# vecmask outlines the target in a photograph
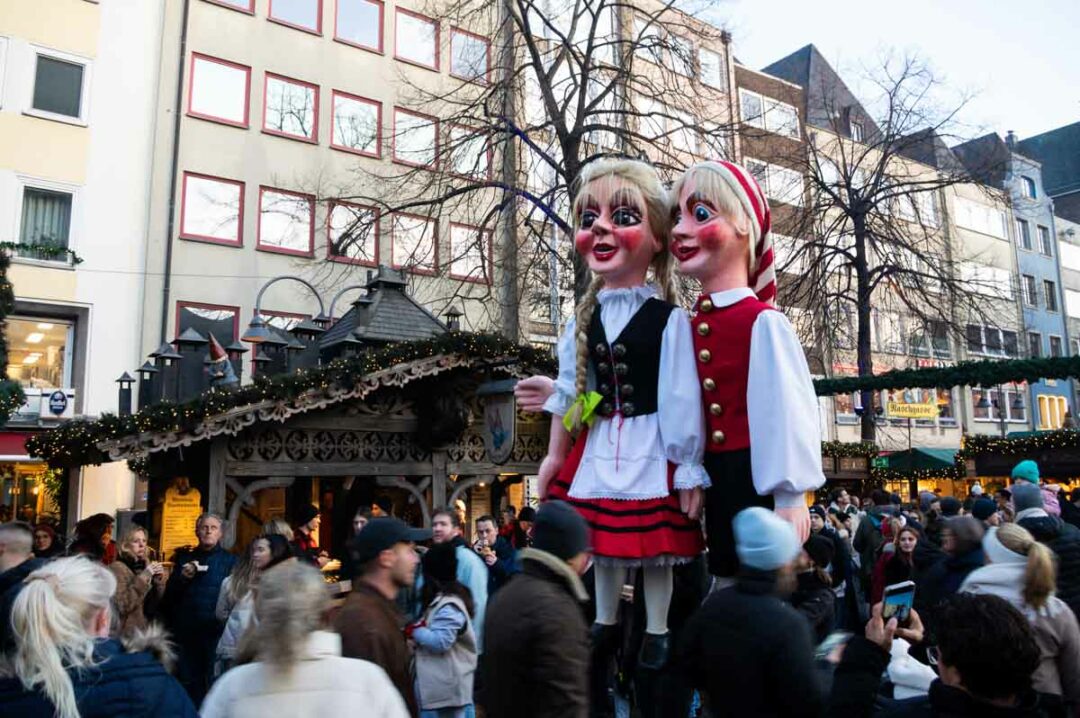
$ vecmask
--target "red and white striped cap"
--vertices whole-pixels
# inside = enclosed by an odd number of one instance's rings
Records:
[[[722,160],[700,163],[713,170],[722,178],[739,199],[751,222],[752,240],[755,248],[752,265],[750,269],[750,285],[759,300],[775,306],[777,290],[773,247],[770,233],[771,225],[771,217],[769,204],[765,195],[757,181],[749,171],[740,165]]]

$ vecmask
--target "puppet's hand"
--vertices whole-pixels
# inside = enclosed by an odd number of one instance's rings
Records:
[[[541,412],[546,401],[555,391],[554,380],[546,376],[534,376],[520,381],[515,385],[514,392],[519,408],[529,412]]]
[[[557,476],[563,465],[563,459],[549,454],[543,460],[538,470],[538,493],[541,500],[546,499],[549,484],[551,480]]]
[[[697,487],[690,489],[678,489],[680,507],[681,511],[687,515],[691,520],[697,520],[700,516],[703,499],[703,491],[701,487]]]
[[[803,506],[784,508],[776,508],[775,513],[781,518],[791,523],[794,528],[800,544],[805,543],[809,536],[810,532],[810,523],[809,510],[804,504]]]

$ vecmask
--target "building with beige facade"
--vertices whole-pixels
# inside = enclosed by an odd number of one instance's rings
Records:
[[[46,431],[71,417],[116,410],[116,379],[138,362],[143,314],[143,277],[149,210],[149,175],[156,149],[151,129],[158,87],[157,65],[163,18],[160,5],[139,0],[49,0],[0,3],[0,241],[12,243],[10,276],[16,297],[14,312],[7,318],[8,376],[21,382],[29,399],[0,434],[0,503],[19,510],[58,511],[41,490],[44,465],[29,461],[22,443],[33,433]],[[122,466],[89,468],[71,478],[62,500],[74,518],[139,503],[130,474]]]

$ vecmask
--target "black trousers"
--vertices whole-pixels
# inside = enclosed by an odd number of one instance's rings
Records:
[[[760,506],[771,510],[775,507],[772,495],[760,496],[755,490],[752,477],[750,448],[726,452],[705,452],[704,465],[713,486],[705,491],[705,525],[708,553],[708,572],[714,576],[729,577],[736,575],[739,566],[735,548],[732,521],[736,514],[747,507]]]

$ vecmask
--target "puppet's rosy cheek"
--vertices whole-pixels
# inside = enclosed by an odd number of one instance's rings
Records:
[[[575,247],[577,252],[582,255],[586,255],[591,252],[594,242],[594,237],[592,231],[582,230],[575,233]]]
[[[701,246],[707,250],[715,250],[720,248],[724,243],[730,239],[727,235],[721,222],[712,222],[700,228],[698,235],[698,239]]]
[[[642,242],[644,238],[643,232],[640,226],[625,228],[615,230],[614,232],[618,245],[624,248],[631,253],[635,252]]]

